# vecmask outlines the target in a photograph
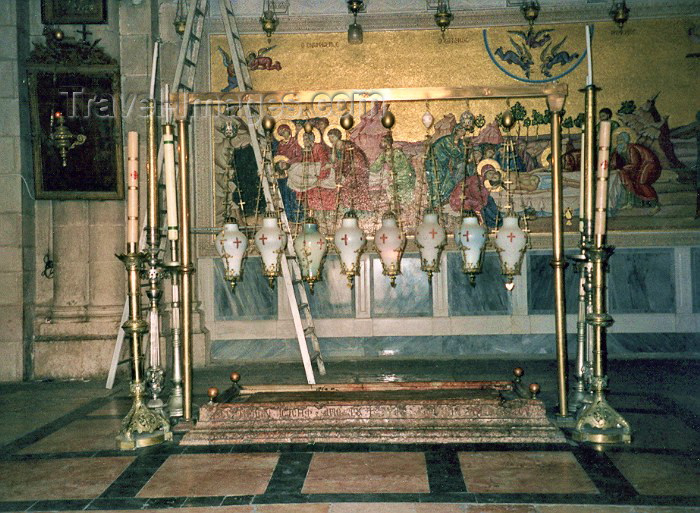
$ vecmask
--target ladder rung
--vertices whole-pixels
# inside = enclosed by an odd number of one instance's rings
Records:
[[[191,60],[187,58],[185,58],[183,62],[186,65],[192,67],[196,67],[196,63]]]
[[[304,330],[305,335],[315,334],[315,327],[312,325],[305,327]]]
[[[309,304],[307,303],[299,303],[299,308],[301,309],[306,308],[310,310]]]
[[[190,35],[190,41],[200,42],[201,40],[201,38],[193,33],[191,34]]]

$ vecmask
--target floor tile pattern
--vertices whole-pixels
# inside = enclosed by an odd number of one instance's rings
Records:
[[[163,511],[175,509],[184,513],[648,513],[700,513],[700,428],[697,377],[700,373],[700,362],[634,362],[629,363],[630,373],[618,373],[618,386],[610,396],[611,402],[632,424],[635,438],[632,445],[613,447],[603,452],[572,442],[557,445],[535,444],[295,444],[180,447],[178,434],[173,442],[130,452],[117,451],[113,440],[128,402],[126,387],[106,393],[101,385],[74,383],[0,385],[0,402],[9,405],[0,415],[0,512],[109,511]],[[392,366],[389,374],[400,379],[487,379],[500,375],[505,363],[408,362]],[[382,380],[381,364],[336,363],[334,371],[347,381],[362,382]],[[544,401],[553,412],[555,392],[550,362],[528,362],[528,380],[542,383]],[[213,371],[195,391],[196,402],[205,400],[201,394],[210,384],[221,386],[231,369]],[[292,383],[304,378],[296,365],[276,369],[280,382]],[[245,372],[250,381],[269,382],[269,369],[253,368]],[[660,384],[652,393],[641,388],[635,379],[652,380]],[[41,396],[49,406],[46,411],[36,408],[29,399]],[[7,396],[25,399],[22,407],[6,400]]]

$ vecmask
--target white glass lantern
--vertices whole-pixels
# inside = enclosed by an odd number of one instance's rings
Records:
[[[263,267],[263,275],[268,278],[270,286],[273,287],[275,282],[275,278],[280,275],[280,261],[285,249],[287,241],[286,235],[279,227],[278,220],[274,217],[263,217],[262,226],[255,235],[255,245],[261,255]]]
[[[425,212],[423,219],[416,229],[416,235],[415,239],[421,255],[421,269],[428,274],[429,281],[432,282],[432,278],[433,274],[439,272],[439,268],[442,251],[446,243],[446,233],[443,227],[439,223],[437,214],[433,212]]]
[[[327,244],[324,236],[319,232],[317,223],[313,218],[309,218],[305,221],[302,232],[296,238],[294,242],[294,248],[301,271],[302,277],[309,285],[310,291],[313,292],[314,284],[321,279],[321,273],[323,261],[327,251]]]
[[[432,127],[434,120],[434,118],[432,114],[428,111],[426,111],[422,116],[422,122],[427,131],[428,130]]]
[[[519,217],[514,214],[510,214],[505,217],[496,237],[495,242],[496,249],[500,260],[502,274],[507,277],[506,288],[511,291],[514,288],[513,277],[520,274],[522,261],[527,247],[527,234],[519,227]]]
[[[226,223],[223,229],[216,237],[215,243],[217,250],[224,262],[226,280],[230,282],[232,289],[236,284],[241,278],[242,262],[245,256],[248,243],[247,237],[240,231],[237,224],[233,223]]]
[[[334,242],[340,258],[341,268],[341,272],[347,276],[349,288],[353,286],[354,276],[359,275],[360,259],[366,244],[366,238],[364,233],[358,224],[357,216],[352,212],[348,212],[342,220],[341,226],[336,232],[334,238]]]
[[[470,285],[475,285],[475,278],[482,270],[483,257],[487,239],[487,229],[479,224],[477,216],[472,212],[467,212],[464,216],[461,224],[455,231],[454,236],[456,245],[461,250],[463,264],[462,271],[469,275]]]
[[[383,274],[390,277],[391,281],[391,286],[395,287],[396,277],[401,274],[400,267],[401,258],[406,244],[406,237],[398,225],[397,219],[394,214],[390,212],[383,217],[381,226],[375,233],[374,243],[381,260],[383,269]]]

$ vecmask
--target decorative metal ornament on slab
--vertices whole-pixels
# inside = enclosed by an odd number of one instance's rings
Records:
[[[241,277],[242,271],[242,263],[245,256],[248,245],[248,239],[239,229],[237,223],[226,223],[222,231],[217,235],[215,244],[218,251],[224,262],[225,270],[225,278],[230,284],[233,289]]]
[[[470,285],[474,286],[476,275],[482,272],[483,259],[487,240],[487,229],[479,223],[479,219],[474,212],[466,212],[463,217],[461,225],[456,229],[454,234],[455,242],[461,253],[463,264],[462,268],[463,272],[469,276]]]
[[[439,272],[439,268],[442,251],[446,244],[447,240],[445,229],[440,225],[437,214],[433,211],[428,211],[424,215],[421,223],[417,226],[416,231],[415,240],[420,252],[421,260],[421,270],[427,273],[429,282],[432,283],[432,278],[433,274]]]
[[[395,214],[392,212],[385,214],[382,220],[381,227],[375,232],[374,241],[376,249],[379,254],[382,265],[384,275],[390,277],[392,287],[396,286],[396,277],[401,274],[400,263],[406,243],[406,239],[405,235],[399,226]]]
[[[309,284],[309,289],[313,293],[315,283],[321,279],[322,266],[327,252],[327,244],[324,236],[319,232],[318,225],[315,219],[308,217],[304,223],[302,232],[296,238],[294,242],[294,248],[300,268],[303,280]]]
[[[527,244],[527,235],[520,226],[519,221],[519,217],[515,214],[511,213],[505,217],[495,239],[495,246],[501,265],[501,272],[506,278],[506,287],[509,291],[513,289],[514,285],[513,278],[521,273],[521,267]]]
[[[337,251],[340,257],[341,271],[348,278],[348,287],[352,287],[354,282],[354,277],[359,275],[361,257],[366,245],[366,236],[358,224],[358,220],[357,216],[354,212],[350,211],[345,215],[341,221],[341,225],[334,235],[334,242]]]
[[[281,273],[281,259],[287,243],[287,239],[286,235],[279,226],[278,218],[267,216],[263,218],[261,229],[256,232],[254,243],[260,254],[262,259],[263,275],[268,279],[270,287],[274,287],[275,280]]]

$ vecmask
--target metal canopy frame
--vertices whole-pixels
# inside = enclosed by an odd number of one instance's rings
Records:
[[[562,418],[567,416],[568,401],[567,362],[564,270],[567,264],[564,257],[562,217],[561,116],[568,91],[568,85],[559,83],[542,85],[445,87],[353,89],[320,91],[305,90],[287,91],[248,91],[221,93],[215,92],[200,93],[172,92],[168,99],[180,126],[184,128],[190,106],[207,107],[235,104],[257,105],[261,107],[288,103],[305,104],[346,101],[369,102],[375,101],[392,102],[438,100],[459,100],[537,98],[545,98],[550,111],[554,114],[551,119],[552,193],[552,239],[553,257],[551,263],[554,271],[555,327],[559,413]],[[186,144],[180,149],[186,153],[180,158],[189,168],[188,149]],[[189,217],[189,201],[182,204],[184,217]]]

